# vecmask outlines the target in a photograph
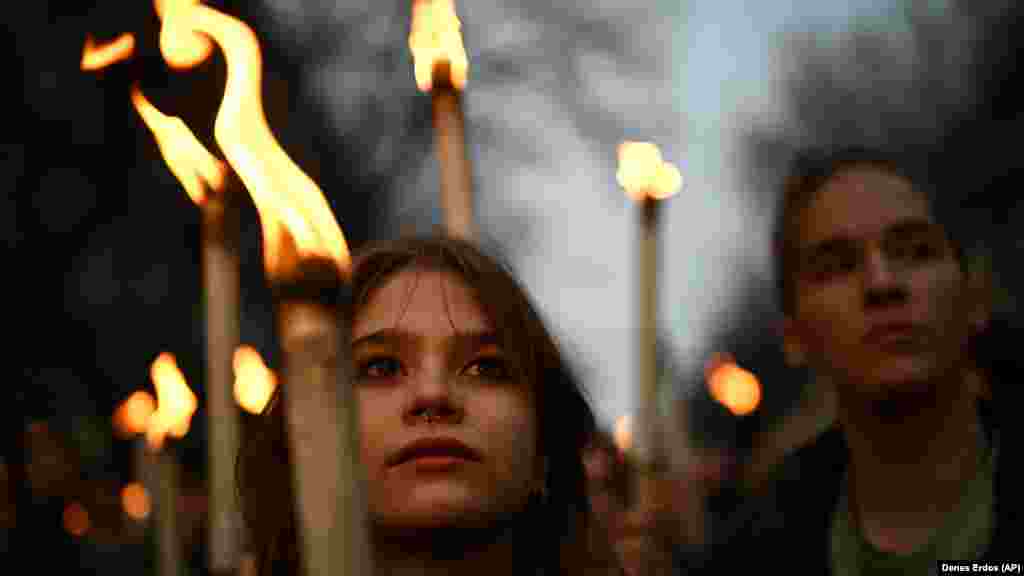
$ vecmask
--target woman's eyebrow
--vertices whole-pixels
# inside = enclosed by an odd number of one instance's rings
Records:
[[[477,349],[490,346],[496,346],[500,347],[502,343],[500,336],[496,331],[486,330],[480,331],[472,331],[456,333],[452,338],[457,346],[464,349]]]
[[[387,328],[370,333],[353,340],[352,344],[352,348],[370,345],[393,346],[399,346],[413,344],[419,340],[419,337],[407,331],[393,328]]]

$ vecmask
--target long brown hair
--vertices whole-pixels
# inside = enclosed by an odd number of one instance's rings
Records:
[[[595,562],[617,572],[609,545],[600,550],[594,550],[581,451],[596,429],[595,418],[580,386],[564,360],[555,341],[530,299],[507,265],[469,242],[446,237],[409,237],[370,245],[354,256],[350,308],[353,313],[365,305],[373,291],[398,272],[411,268],[439,270],[457,274],[474,292],[482,309],[500,330],[506,351],[522,370],[523,377],[534,386],[538,427],[538,449],[547,462],[544,498],[532,500],[525,513],[530,524],[528,553],[549,574],[575,574],[594,566]],[[240,455],[239,487],[252,550],[256,553],[261,575],[296,573],[298,564],[294,510],[287,439],[280,401],[271,401],[262,417],[250,420],[244,430],[246,444]]]

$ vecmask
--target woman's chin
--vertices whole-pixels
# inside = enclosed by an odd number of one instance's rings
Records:
[[[397,499],[391,503],[388,510],[383,510],[375,515],[375,523],[382,528],[406,528],[410,529],[423,528],[468,527],[479,524],[486,515],[477,503],[467,499],[446,498],[427,501],[410,502],[406,501],[402,507],[396,507]]]

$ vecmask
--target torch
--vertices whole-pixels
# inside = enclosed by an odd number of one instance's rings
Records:
[[[464,121],[460,94],[466,83],[468,62],[460,31],[461,24],[455,11],[454,0],[414,0],[412,8],[412,21],[409,44],[413,56],[416,83],[420,91],[431,93],[436,155],[439,167],[441,201],[446,231],[451,235],[471,239],[475,233],[472,188],[472,173],[465,146]]]
[[[658,231],[659,201],[676,193],[681,185],[681,176],[675,167],[663,161],[659,149],[652,143],[627,141],[619,145],[617,180],[631,199],[639,204],[640,217],[638,250],[639,280],[638,394],[635,418],[632,422],[632,451],[635,457],[637,478],[633,484],[635,505],[650,506],[649,480],[654,480],[665,464],[659,431],[657,372],[657,311]]]
[[[227,65],[225,94],[217,114],[214,135],[234,173],[248,191],[258,211],[263,234],[265,268],[276,295],[280,333],[285,353],[283,395],[294,461],[293,468],[304,573],[309,574],[370,574],[370,560],[363,480],[358,454],[356,413],[346,373],[348,369],[348,321],[337,317],[349,270],[349,254],[345,239],[320,189],[283,151],[267,126],[261,98],[262,59],[258,40],[247,24],[201,4],[199,0],[155,0],[155,7],[162,20],[160,42],[162,54],[171,67],[190,69],[207,58],[216,44],[223,52]],[[162,124],[177,137],[173,146],[157,138],[166,159],[176,154],[184,162],[168,164],[193,198],[203,197],[204,185],[220,190],[229,174],[227,167],[208,152],[180,119],[163,116],[134,89],[132,100],[149,126]],[[218,333],[217,359],[231,361],[228,343],[238,330]],[[226,386],[216,405],[231,405]],[[214,456],[221,465],[235,460]],[[225,255],[211,255],[211,261],[221,261]]]
[[[239,342],[240,296],[238,234],[238,194],[228,183],[231,176],[228,168],[208,152],[179,118],[167,116],[151,105],[136,85],[132,90],[131,98],[136,110],[154,135],[164,159],[190,197],[200,208],[202,216],[202,257],[206,320],[206,377],[208,420],[208,436],[210,568],[213,573],[231,573],[236,570],[240,547],[240,523],[235,496],[235,463],[239,442],[239,415],[232,402],[232,355]]]
[[[264,265],[276,298],[279,334],[284,353],[282,392],[292,456],[303,572],[312,575],[342,574],[355,575],[370,574],[369,536],[366,523],[364,478],[358,456],[357,421],[348,374],[348,319],[338,317],[348,288],[349,253],[345,238],[321,190],[284,152],[267,126],[261,98],[262,59],[258,40],[252,30],[242,22],[203,5],[194,4],[166,13],[162,35],[171,26],[179,37],[205,35],[221,48],[228,66],[225,93],[216,118],[214,135],[226,158],[249,193],[258,212],[263,233]]]
[[[149,475],[147,467],[146,445],[144,436],[151,417],[156,408],[156,401],[147,391],[139,390],[130,395],[117,407],[112,419],[115,432],[122,438],[132,441],[132,452],[133,480],[145,486],[147,490],[151,489]]]
[[[172,354],[164,352],[160,354],[151,365],[150,375],[156,391],[156,408],[147,420],[145,433],[148,476],[155,503],[158,558],[158,573],[162,576],[179,576],[182,564],[182,546],[177,525],[180,474],[179,465],[172,448],[166,441],[166,437],[183,438],[188,430],[192,416],[197,409],[197,399],[189,388]]]

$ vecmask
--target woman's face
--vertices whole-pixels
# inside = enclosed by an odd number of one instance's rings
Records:
[[[494,326],[484,314],[468,286],[454,273],[411,269],[395,273],[373,292],[354,318],[352,335],[356,393],[360,409],[361,455],[368,474],[369,508],[376,525],[384,527],[484,526],[498,514],[523,508],[531,488],[540,488],[543,476],[537,455],[537,427],[532,386],[520,378],[497,340]]]

